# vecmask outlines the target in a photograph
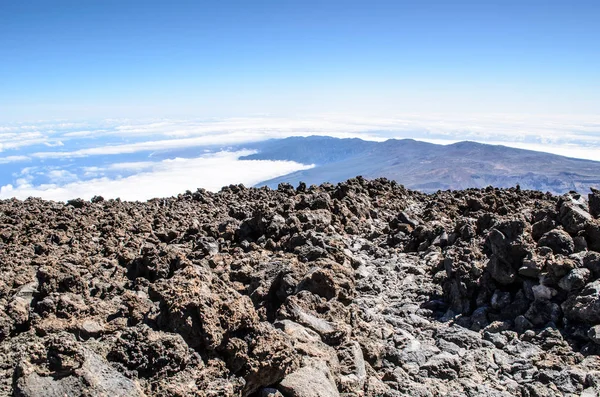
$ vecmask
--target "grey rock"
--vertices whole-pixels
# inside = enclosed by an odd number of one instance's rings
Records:
[[[317,317],[317,316],[302,309],[296,302],[289,300],[287,304],[287,308],[291,319],[317,332],[327,344],[337,344],[347,336],[347,330],[340,327],[336,324],[327,320]]]
[[[594,343],[599,344],[600,344],[600,325],[595,325],[588,330],[587,335]]]
[[[277,389],[283,393],[286,397],[339,397],[340,395],[338,391],[332,374],[330,370],[324,362],[320,361],[311,361],[309,364],[288,375],[277,385]]]
[[[365,363],[361,347],[359,343],[355,341],[350,341],[340,346],[337,350],[338,357],[340,364],[340,372],[339,383],[343,391],[348,392],[357,392],[363,389],[367,378]]]
[[[259,392],[259,396],[262,397],[284,397],[282,393],[281,395],[281,392],[274,388],[264,388]]]
[[[515,328],[518,332],[522,333],[529,329],[530,329],[534,326],[533,325],[524,315],[520,315],[515,318]]]
[[[579,289],[585,286],[590,277],[591,273],[589,269],[583,268],[580,268],[572,270],[558,282],[559,287],[566,291],[570,291],[575,289]]]
[[[579,293],[570,295],[562,305],[562,309],[566,317],[571,320],[578,321],[590,324],[596,324],[600,323],[600,280],[587,284]]]
[[[532,288],[531,288],[534,300],[546,300],[546,301],[551,299],[557,294],[556,290],[543,284],[536,284],[538,285],[533,285]]]
[[[591,215],[584,209],[577,205],[573,205],[572,203],[566,202],[561,205],[559,214],[559,218],[561,223],[567,232],[574,234],[585,229],[589,221],[593,219]]]
[[[96,396],[141,397],[145,395],[141,390],[138,384],[127,378],[113,368],[101,357],[95,353],[85,348],[80,348],[83,361],[80,367],[69,369],[70,374],[66,376],[59,374],[49,374],[39,373],[35,366],[28,363],[22,363],[18,369],[15,391],[17,395],[25,397],[36,397],[40,396],[57,397],[85,395],[92,397]]]
[[[425,370],[431,376],[442,379],[454,379],[459,376],[460,368],[460,358],[456,355],[444,352],[430,358],[426,363],[421,366],[421,369]]]

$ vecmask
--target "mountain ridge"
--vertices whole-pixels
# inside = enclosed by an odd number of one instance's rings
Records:
[[[428,192],[440,190],[456,190],[489,186],[508,187],[519,185],[524,188],[561,194],[573,190],[586,190],[590,187],[600,187],[600,162],[557,155],[544,152],[513,148],[502,145],[492,145],[471,141],[462,141],[447,145],[442,145],[410,139],[390,139],[379,142],[362,140],[358,138],[338,138],[323,136],[308,136],[271,140],[243,146],[258,152],[239,159],[244,160],[290,160],[305,164],[315,164],[314,168],[296,172],[261,182],[256,186],[268,186],[274,188],[280,183],[296,184],[300,182],[317,185],[326,182],[337,183],[358,175],[371,179],[382,177],[394,180],[410,188]]]

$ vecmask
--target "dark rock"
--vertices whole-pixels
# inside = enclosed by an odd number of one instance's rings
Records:
[[[215,194],[204,190],[141,203],[98,199],[66,205],[37,199],[0,201],[0,395],[84,395],[221,396],[225,397],[342,395],[349,397],[459,395],[580,395],[598,389],[600,304],[600,253],[600,227],[582,196],[574,193],[560,197],[530,190],[487,188],[424,194],[407,190],[393,181],[357,178],[335,185],[293,187],[284,184],[277,190],[230,185]]]
[[[564,231],[559,229],[555,229],[546,233],[539,239],[538,244],[540,246],[550,247],[555,254],[569,255],[574,252],[574,244],[573,240],[569,234]]]
[[[577,205],[573,204],[569,202],[564,202],[560,208],[559,215],[559,219],[561,223],[567,232],[574,234],[586,229],[588,222],[592,220],[591,215],[584,209]]]
[[[543,235],[552,230],[556,227],[556,223],[551,219],[549,217],[545,217],[544,219],[537,222],[532,225],[532,238],[537,242]]]
[[[600,252],[600,220],[595,220],[595,222],[588,223],[585,230],[585,234],[588,248],[595,251]]]
[[[600,191],[594,188],[591,188],[591,193],[588,194],[589,211],[592,216],[598,218],[600,215]]]
[[[576,294],[571,294],[568,298],[562,305],[562,309],[565,315],[568,319],[590,324],[596,324],[600,323],[600,280],[588,284],[579,292]]]
[[[585,268],[580,268],[578,269],[574,269],[572,270],[558,282],[559,287],[566,291],[583,288],[586,284],[590,277],[591,272]]]
[[[583,257],[583,266],[591,271],[592,277],[596,278],[600,277],[600,253],[592,251],[586,253]]]
[[[600,344],[600,325],[595,325],[588,330],[587,335],[594,343],[599,344]]]
[[[506,285],[513,283],[516,279],[517,273],[510,263],[504,261],[497,256],[493,255],[488,262],[486,268],[489,273],[494,280],[501,284]]]

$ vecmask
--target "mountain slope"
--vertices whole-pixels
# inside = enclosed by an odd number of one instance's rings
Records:
[[[241,397],[276,396],[300,397],[513,396],[598,396],[600,387],[600,192],[555,196],[535,191],[511,189],[476,189],[427,195],[406,189],[389,180],[356,178],[336,185],[324,185],[307,190],[284,186],[276,190],[231,185],[214,194],[202,189],[172,197],[139,202],[96,199],[90,201],[0,200],[0,396]]]
[[[586,190],[591,186],[600,186],[600,162],[570,158],[546,153],[471,142],[461,142],[450,145],[439,145],[407,139],[381,142],[369,142],[356,139],[340,139],[328,137],[294,137],[254,144],[252,148],[259,152],[241,159],[291,160],[307,164],[315,164],[314,168],[293,173],[260,183],[274,188],[281,182],[296,184],[301,181],[310,185],[327,182],[336,183],[358,175],[368,178],[384,177],[395,180],[408,187],[428,192],[447,189],[481,188],[487,186],[510,187],[518,184],[524,188],[562,193],[572,190]]]

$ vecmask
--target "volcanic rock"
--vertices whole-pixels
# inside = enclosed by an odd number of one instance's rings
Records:
[[[140,203],[95,198],[90,202],[78,199],[63,203],[34,199],[0,201],[0,395],[33,396],[337,396],[592,395],[600,391],[600,227],[597,191],[586,197],[573,192],[559,197],[529,190],[485,188],[423,194],[384,179],[370,180],[358,177],[336,185],[306,186],[281,185],[277,190],[231,185],[214,194],[203,190]]]

